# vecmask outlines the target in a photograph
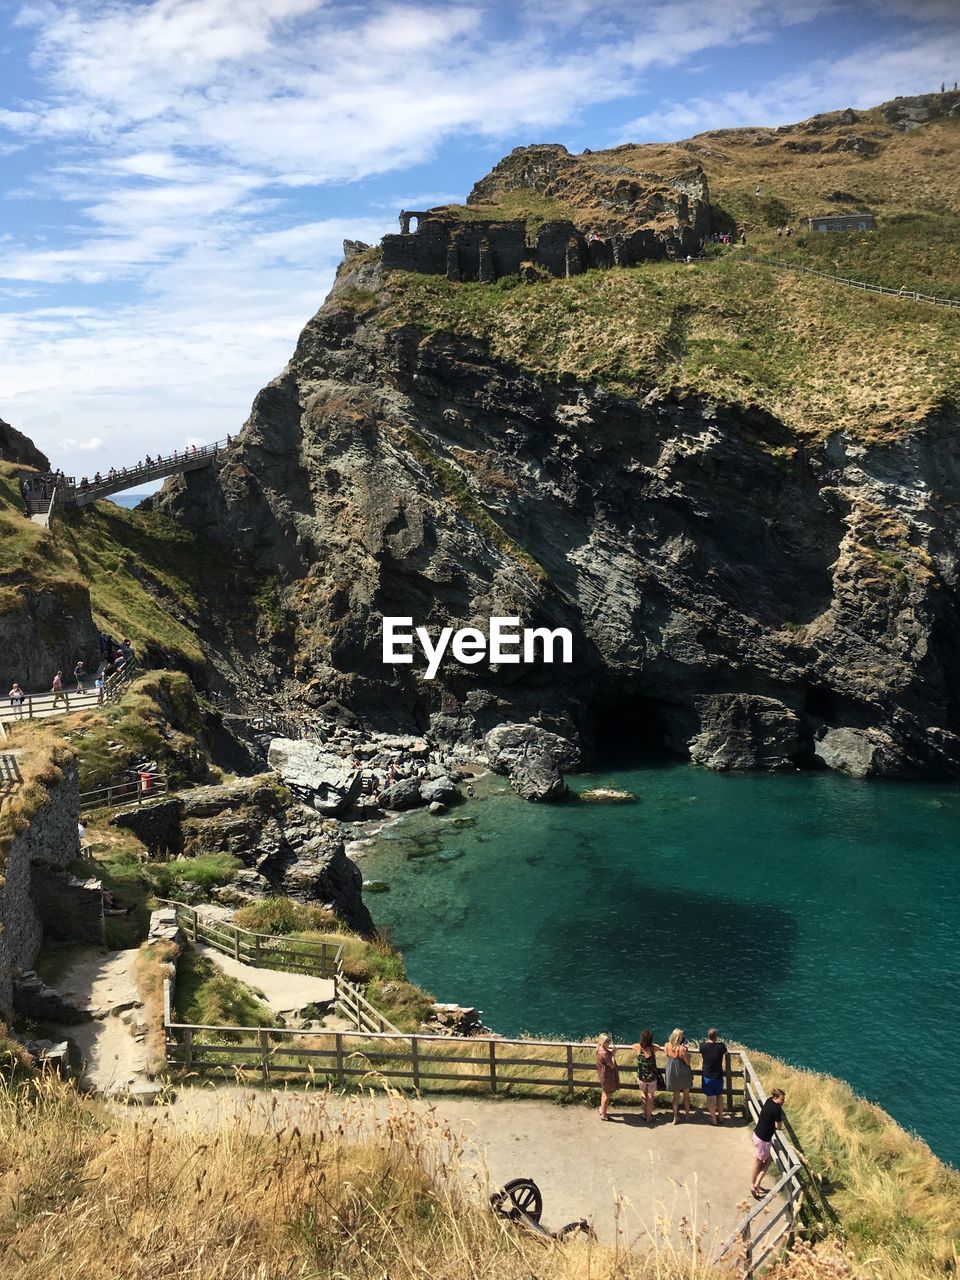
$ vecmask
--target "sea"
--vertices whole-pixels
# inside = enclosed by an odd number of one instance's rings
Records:
[[[660,1042],[678,1025],[694,1040],[715,1024],[723,1037],[770,1053],[789,1063],[841,1077],[927,1141],[939,1156],[960,1167],[960,1076],[954,1056],[960,993],[960,788],[944,785],[854,780],[833,774],[723,775],[666,760],[636,760],[569,780],[576,794],[597,786],[628,790],[634,802],[534,805],[517,798],[500,779],[483,780],[477,797],[439,819],[419,810],[386,827],[360,859],[364,877],[388,887],[365,895],[374,918],[404,953],[409,977],[442,1000],[477,1006],[495,1031],[580,1039],[604,1031],[629,1044],[648,1026]]]

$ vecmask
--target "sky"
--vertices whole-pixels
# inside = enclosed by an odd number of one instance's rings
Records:
[[[673,140],[716,127],[796,122],[818,111],[875,105],[899,94],[929,92],[960,77],[960,4],[955,0],[690,0],[679,3],[594,0],[479,0],[475,3],[328,3],[323,0],[0,0],[0,417],[31,436],[63,471],[77,476],[237,433],[258,390],[284,369],[303,324],[320,308],[348,237],[372,242],[397,227],[397,211],[457,200],[511,148],[536,142],[562,142],[573,152],[631,141]]]

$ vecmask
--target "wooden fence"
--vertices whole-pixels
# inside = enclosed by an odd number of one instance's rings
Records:
[[[790,270],[824,279],[830,282],[867,292],[876,293],[954,309],[960,308],[960,299],[941,298],[934,295],[928,295],[902,287],[897,288],[865,282],[825,272],[797,263],[791,263],[750,254],[743,254],[741,260],[785,270]]]
[[[137,673],[134,663],[128,663],[105,681],[102,699],[96,690],[85,690],[81,693],[69,692],[66,688],[58,695],[47,693],[24,694],[22,701],[12,705],[6,697],[0,705],[0,719],[13,723],[23,719],[45,718],[55,714],[69,714],[77,711],[93,709],[103,704],[118,699],[131,678]]]
[[[284,970],[333,980],[336,985],[343,981],[342,966],[342,947],[328,942],[255,933],[221,920],[202,916],[196,908],[172,900],[156,899],[162,905],[175,910],[178,924],[191,941],[205,943],[240,962],[256,967]]]
[[[104,808],[134,805],[141,806],[166,797],[168,793],[168,783],[165,775],[153,774],[130,781],[111,785],[79,793],[79,808],[81,812]]]
[[[338,1031],[228,1027],[175,1022],[172,1017],[170,984],[165,989],[165,1029],[167,1060],[172,1064],[199,1071],[226,1064],[259,1074],[264,1080],[283,1075],[315,1075],[341,1086],[353,1079],[423,1090],[476,1086],[494,1095],[515,1086],[536,1087],[541,1093],[567,1095],[598,1090],[594,1044],[543,1040],[410,1034],[394,1031]],[[727,1106],[732,1110],[743,1101],[743,1071],[738,1050],[729,1052],[726,1061]]]
[[[744,1275],[748,1280],[783,1247],[788,1243],[795,1230],[803,1202],[805,1162],[785,1133],[781,1130],[775,1132],[772,1144],[774,1166],[781,1175],[763,1200],[747,1213],[721,1248],[718,1259],[731,1258],[741,1261]],[[747,1054],[741,1052],[744,1110],[747,1118],[755,1123],[767,1095]]]

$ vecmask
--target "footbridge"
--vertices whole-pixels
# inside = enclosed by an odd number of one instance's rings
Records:
[[[180,452],[176,451],[166,456],[148,457],[130,467],[112,468],[105,474],[96,473],[93,478],[84,477],[78,482],[72,477],[63,477],[57,487],[56,502],[82,507],[99,499],[173,475],[197,470],[211,466],[221,455],[235,443],[235,438],[228,435],[226,439],[202,446],[192,446]]]

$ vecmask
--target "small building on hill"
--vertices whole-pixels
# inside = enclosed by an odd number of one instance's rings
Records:
[[[868,213],[856,213],[852,214],[830,214],[808,218],[809,230],[817,232],[840,232],[872,230],[876,224],[873,215]]]

